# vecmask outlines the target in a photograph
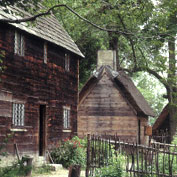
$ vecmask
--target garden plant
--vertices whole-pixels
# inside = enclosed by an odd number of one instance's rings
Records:
[[[67,168],[71,166],[78,165],[82,167],[85,167],[86,163],[86,140],[79,139],[79,138],[75,136],[71,139],[66,139],[61,143],[60,143],[59,147],[53,149],[51,153],[52,158],[54,162],[58,164],[62,164],[63,166],[63,167]]]

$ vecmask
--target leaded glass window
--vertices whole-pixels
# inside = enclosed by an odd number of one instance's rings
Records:
[[[63,109],[63,127],[66,129],[70,128],[70,107],[68,107],[64,106]]]
[[[21,56],[24,56],[24,36],[20,33],[16,31],[15,34],[15,41],[14,50],[15,54],[17,54]]]
[[[16,126],[24,126],[24,118],[25,108],[24,104],[14,103],[13,104],[13,125]]]

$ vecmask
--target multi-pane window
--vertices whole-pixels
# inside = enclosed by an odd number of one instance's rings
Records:
[[[45,41],[44,46],[44,63],[47,64],[47,43]]]
[[[19,34],[16,30],[15,35],[15,41],[14,50],[15,54],[17,54],[21,56],[24,56],[24,37],[20,32]]]
[[[24,114],[25,112],[25,108],[24,104],[14,103],[13,104],[13,111],[12,122],[14,126],[24,126],[24,118],[25,114]]]
[[[70,71],[70,55],[69,54],[65,54],[65,69],[66,71]]]
[[[63,125],[64,129],[66,129],[70,128],[70,107],[63,106]]]

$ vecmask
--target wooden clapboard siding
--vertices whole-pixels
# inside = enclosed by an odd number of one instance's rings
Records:
[[[125,89],[120,83],[115,81],[114,77],[110,77],[110,73],[105,68],[107,67],[103,67],[97,72],[101,72],[95,76],[91,77],[88,81],[83,88],[80,93],[80,100],[78,108],[78,122],[77,124],[78,136],[82,137],[88,134],[105,134],[113,135],[117,134],[121,139],[130,141],[135,142],[139,142],[139,138],[142,144],[147,143],[147,136],[144,135],[145,128],[148,124],[148,120],[146,115],[140,116],[142,114],[134,103],[129,98],[129,93],[123,89]],[[140,122],[140,127],[138,126]]]
[[[78,119],[78,130],[79,136],[83,134],[84,132],[86,135],[86,132],[99,133],[103,134],[108,132],[112,134],[112,135],[117,134],[122,136],[123,135],[127,136],[125,135],[137,136],[138,125],[137,118],[136,116],[132,117],[123,117],[125,116],[120,117],[116,117],[112,116],[113,117],[107,116],[102,116],[98,117],[94,116],[87,116],[89,117],[83,116],[79,116]]]
[[[123,95],[120,90],[111,78],[105,72],[102,77],[95,86],[89,93],[85,99],[80,103],[78,111],[78,135],[81,136],[88,133],[96,133],[103,134],[108,133],[112,135],[117,134],[120,136],[130,136],[137,140],[138,130],[138,120],[134,110],[126,99]]]
[[[103,115],[112,116],[120,116],[127,115],[131,116],[135,115],[133,110],[122,95],[121,94],[119,90],[115,86],[114,82],[112,82],[110,78],[105,74],[104,74],[102,78],[97,84],[94,88],[85,99],[79,107],[79,111],[78,114],[79,116],[83,115],[87,115],[90,116],[95,115],[99,116],[100,115],[105,116]]]
[[[148,142],[148,138],[145,134],[145,129],[147,125],[148,127],[148,122],[147,118],[141,117],[139,117],[140,123],[141,121],[140,125],[140,129],[141,135],[140,134],[141,144],[147,144]]]
[[[3,139],[9,134],[13,134],[13,136],[8,142],[7,152],[14,153],[14,143],[18,143],[19,153],[28,152],[38,153],[39,143],[39,117],[40,111],[39,109],[40,105],[46,105],[46,149],[52,147],[61,140],[67,137],[71,137],[77,130],[77,111],[78,89],[78,61],[79,57],[71,52],[63,48],[49,42],[47,43],[48,47],[48,55],[47,64],[44,63],[43,52],[43,45],[45,41],[26,32],[20,31],[24,36],[25,40],[25,57],[14,55],[14,40],[15,30],[19,30],[7,24],[0,24],[0,53],[2,52],[5,54],[2,65],[5,67],[4,71],[0,73],[0,146],[3,142]],[[22,101],[25,105],[25,126],[21,127],[26,131],[17,131],[13,132],[12,119],[12,103]],[[63,133],[63,106],[69,105],[71,109],[71,132]],[[70,70],[69,72],[65,71],[64,63],[65,53],[69,53],[71,57]]]

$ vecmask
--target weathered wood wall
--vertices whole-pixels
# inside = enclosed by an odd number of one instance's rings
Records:
[[[3,64],[4,70],[0,75],[1,80],[0,85],[0,144],[8,134],[14,133],[12,138],[8,141],[8,151],[14,154],[14,143],[17,143],[20,152],[29,152],[38,153],[39,139],[39,109],[40,105],[46,105],[46,141],[47,149],[57,144],[59,140],[73,135],[77,130],[77,110],[78,88],[78,60],[77,56],[71,53],[71,65],[69,72],[65,71],[64,66],[64,59],[65,53],[69,53],[64,49],[48,42],[48,59],[47,64],[44,64],[43,59],[43,49],[44,41],[27,33],[23,33],[25,37],[25,57],[14,55],[14,41],[15,29],[8,26],[0,24],[0,53],[5,53],[5,58],[3,58]],[[12,126],[12,102],[23,102],[25,105],[25,125],[22,131],[14,130]],[[71,107],[71,132],[63,132],[63,106],[67,105]]]
[[[138,141],[138,120],[142,121],[141,122],[141,139],[145,138],[144,137],[144,132],[143,132],[145,124],[147,124],[147,119],[140,118],[140,120],[136,115],[136,113],[132,106],[130,105],[116,84],[109,78],[105,72],[103,76],[90,92],[86,94],[82,101],[80,102],[78,110],[78,135],[81,137],[87,134],[104,134],[106,133],[110,135],[114,135],[116,134],[124,139],[128,139],[134,141]]]

